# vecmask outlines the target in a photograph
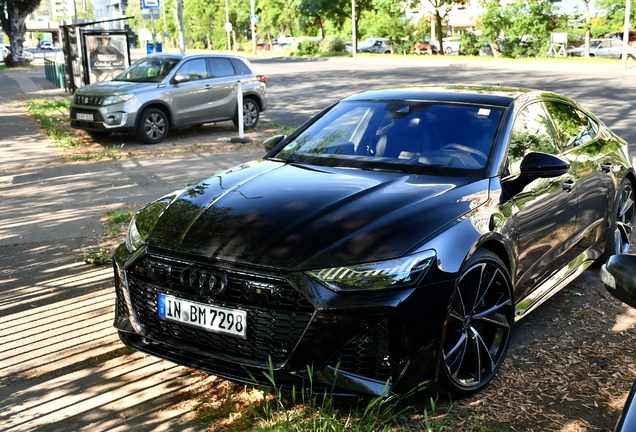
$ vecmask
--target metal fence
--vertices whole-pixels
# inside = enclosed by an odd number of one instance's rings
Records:
[[[51,60],[44,58],[45,75],[47,80],[55,85],[59,88],[63,88],[67,90],[66,86],[65,71],[64,72],[65,64],[61,63]]]

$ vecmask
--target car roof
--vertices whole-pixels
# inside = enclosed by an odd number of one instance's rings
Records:
[[[427,86],[397,87],[365,91],[353,94],[342,100],[351,101],[374,100],[378,101],[397,100],[425,100],[480,104],[504,107],[510,106],[519,97],[530,98],[549,95],[552,93],[524,88],[496,86],[458,85],[432,85]],[[563,98],[562,96],[554,94],[555,97]]]
[[[212,57],[221,58],[219,57],[228,58],[245,59],[243,56],[231,54],[215,53],[189,53],[167,52],[163,53],[155,53],[147,55],[143,58],[156,58],[177,59],[179,60],[187,58],[191,58]]]

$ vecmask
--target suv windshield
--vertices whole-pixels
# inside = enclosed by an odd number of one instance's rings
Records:
[[[140,60],[132,65],[115,78],[116,81],[141,82],[161,82],[170,72],[180,60],[173,58],[145,58]]]
[[[326,166],[340,166],[408,172],[420,172],[445,174],[447,169],[482,170],[486,165],[502,113],[500,108],[484,106],[425,101],[345,101],[338,104],[297,136],[273,158],[284,161]]]

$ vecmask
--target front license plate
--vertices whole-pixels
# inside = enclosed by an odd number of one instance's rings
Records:
[[[76,114],[76,118],[79,120],[83,120],[92,121],[94,120],[94,116],[93,114],[77,113]]]
[[[187,324],[209,331],[237,336],[246,338],[247,312],[243,310],[225,308],[213,305],[190,301],[159,293],[157,311],[159,316],[165,320]]]

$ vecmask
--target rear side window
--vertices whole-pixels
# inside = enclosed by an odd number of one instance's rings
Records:
[[[235,75],[234,67],[228,58],[211,58],[212,72],[213,77],[222,77],[231,76]]]
[[[546,102],[545,105],[553,120],[556,129],[555,134],[559,144],[563,149],[582,145],[594,139],[598,132],[599,127],[596,122],[583,112],[569,105],[558,102]]]
[[[231,61],[234,66],[236,70],[238,75],[248,75],[252,74],[252,72],[249,68],[243,61],[236,59],[231,59]]]

